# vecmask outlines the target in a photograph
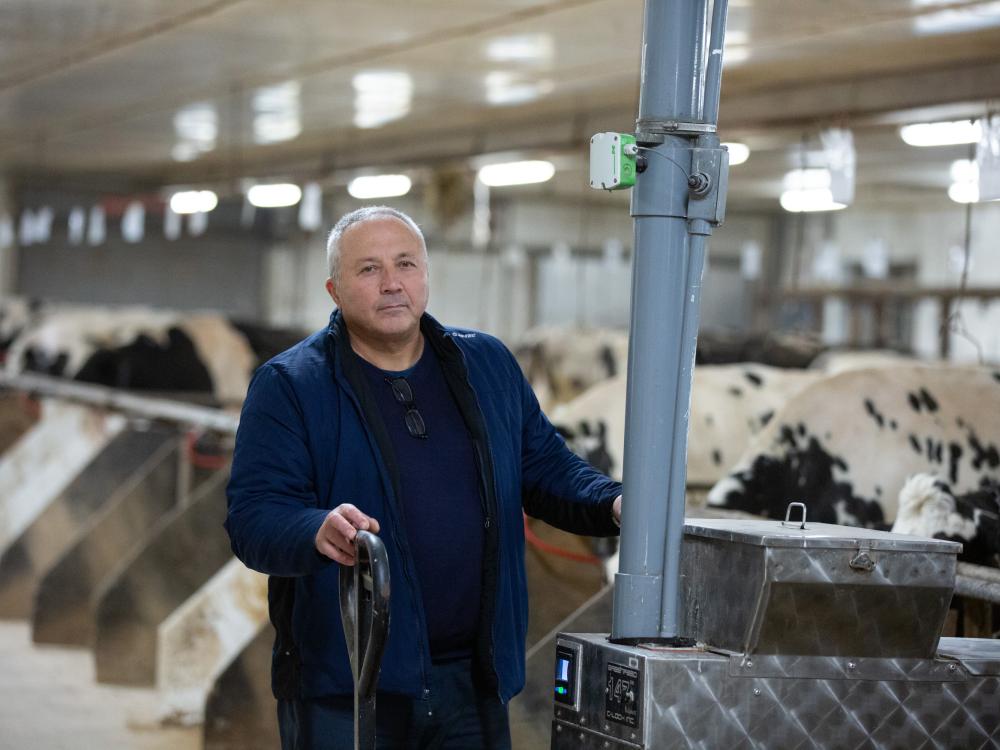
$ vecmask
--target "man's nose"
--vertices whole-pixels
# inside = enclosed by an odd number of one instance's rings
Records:
[[[401,287],[400,281],[396,268],[388,267],[383,270],[381,278],[381,290],[384,292],[393,292],[398,291]]]

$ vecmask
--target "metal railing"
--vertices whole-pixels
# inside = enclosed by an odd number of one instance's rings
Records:
[[[171,422],[182,426],[193,427],[225,434],[235,434],[239,419],[238,414],[211,407],[205,407],[164,398],[138,395],[134,393],[104,386],[76,382],[56,377],[34,374],[9,375],[0,372],[0,387],[23,391],[31,394],[58,398],[121,412],[134,417]]]

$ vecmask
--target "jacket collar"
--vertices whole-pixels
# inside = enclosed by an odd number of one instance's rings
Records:
[[[338,365],[342,366],[345,360],[358,357],[350,346],[350,336],[342,314],[338,307],[331,313],[327,330],[327,350],[334,364],[335,373],[338,369]],[[451,357],[458,353],[448,331],[437,319],[425,312],[420,321],[421,330],[438,355]]]

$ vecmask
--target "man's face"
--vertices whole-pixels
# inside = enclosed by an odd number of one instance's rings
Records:
[[[340,309],[350,330],[357,335],[368,339],[407,341],[419,331],[419,322],[428,302],[428,280],[426,258],[420,241],[407,225],[392,216],[367,220],[354,225],[342,235],[339,279],[335,284],[332,279],[327,281],[327,290]]]

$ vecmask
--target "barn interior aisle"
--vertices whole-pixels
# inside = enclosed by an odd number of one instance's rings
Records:
[[[0,684],[0,745],[5,750],[33,747],[61,750],[76,748],[133,748],[137,750],[194,750],[202,746],[198,727],[163,726],[157,717],[158,704],[155,690],[98,685],[95,681],[93,660],[88,652],[59,646],[38,646],[31,643],[30,626],[22,622],[0,622],[0,660],[3,664],[4,677]]]
[[[1000,0],[287,0],[4,0],[0,5],[0,749],[273,750],[280,745],[273,674],[327,697],[349,693],[347,662],[324,660],[343,645],[336,573],[312,530],[345,501],[383,514],[398,598],[430,613],[394,617],[412,643],[391,653],[433,657],[489,653],[518,750],[548,749],[558,721],[577,739],[607,730],[629,748],[654,747],[617,698],[581,725],[569,679],[553,682],[553,668],[570,669],[561,632],[612,633],[616,594],[645,587],[670,599],[672,554],[633,555],[618,529],[663,536],[698,518],[680,558],[727,523],[781,525],[791,502],[860,547],[847,561],[836,610],[874,578],[885,595],[863,599],[874,622],[909,589],[879,562],[898,540],[936,555],[933,606],[912,599],[923,645],[907,668],[940,691],[938,658],[952,659],[954,675],[1000,681]],[[373,205],[400,211],[353,227],[405,227],[417,268],[426,260],[427,312],[449,330],[408,325],[449,379],[434,400],[414,382],[421,359],[388,362],[364,347],[365,327],[341,350],[349,307],[372,290],[374,318],[395,321],[421,306],[407,252],[380,266],[374,250],[345,271],[337,219]],[[457,556],[445,572],[426,573],[438,558],[411,548],[405,490],[464,477],[466,533],[435,547]],[[642,88],[660,53],[677,53],[670,69],[720,62],[721,96],[684,99],[698,112],[643,114],[658,101]],[[718,720],[677,730],[689,747],[784,746]],[[642,524],[602,512],[667,466],[671,484],[648,491]],[[644,44],[647,16],[691,14],[696,31],[668,41],[669,23]],[[748,565],[736,564],[711,587],[735,601],[755,584]],[[878,672],[866,662],[830,667],[819,650],[803,663],[839,680]],[[520,418],[548,437],[544,472],[526,456]],[[690,235],[671,253],[640,228],[684,224]],[[736,639],[694,646],[773,668]],[[465,567],[481,550],[497,554],[496,601],[468,593],[492,582],[493,566]],[[568,495],[602,509],[584,517],[553,511]],[[304,654],[276,635],[275,618],[317,648]],[[449,413],[454,440],[438,450],[435,405]],[[625,448],[630,425],[676,425],[666,444],[652,428]],[[586,477],[564,493],[554,455]],[[958,664],[970,637],[988,654],[968,669]],[[304,526],[257,517],[285,503]],[[498,628],[470,635],[477,605]],[[819,593],[794,617],[823,620]],[[638,325],[633,311],[661,304],[652,324]],[[443,623],[465,622],[462,634],[431,638]],[[438,606],[454,589],[479,604]],[[275,543],[310,553],[289,563]],[[389,662],[384,684],[408,683]],[[879,650],[861,635],[843,649]],[[843,695],[826,706],[835,717],[852,699]],[[1000,747],[1000,717],[983,730]],[[615,673],[626,697],[635,674]],[[297,605],[282,586],[313,598]],[[976,723],[952,714],[956,732]],[[754,708],[754,728],[772,715]],[[864,746],[856,736],[828,746]],[[598,653],[581,640],[572,654]]]

